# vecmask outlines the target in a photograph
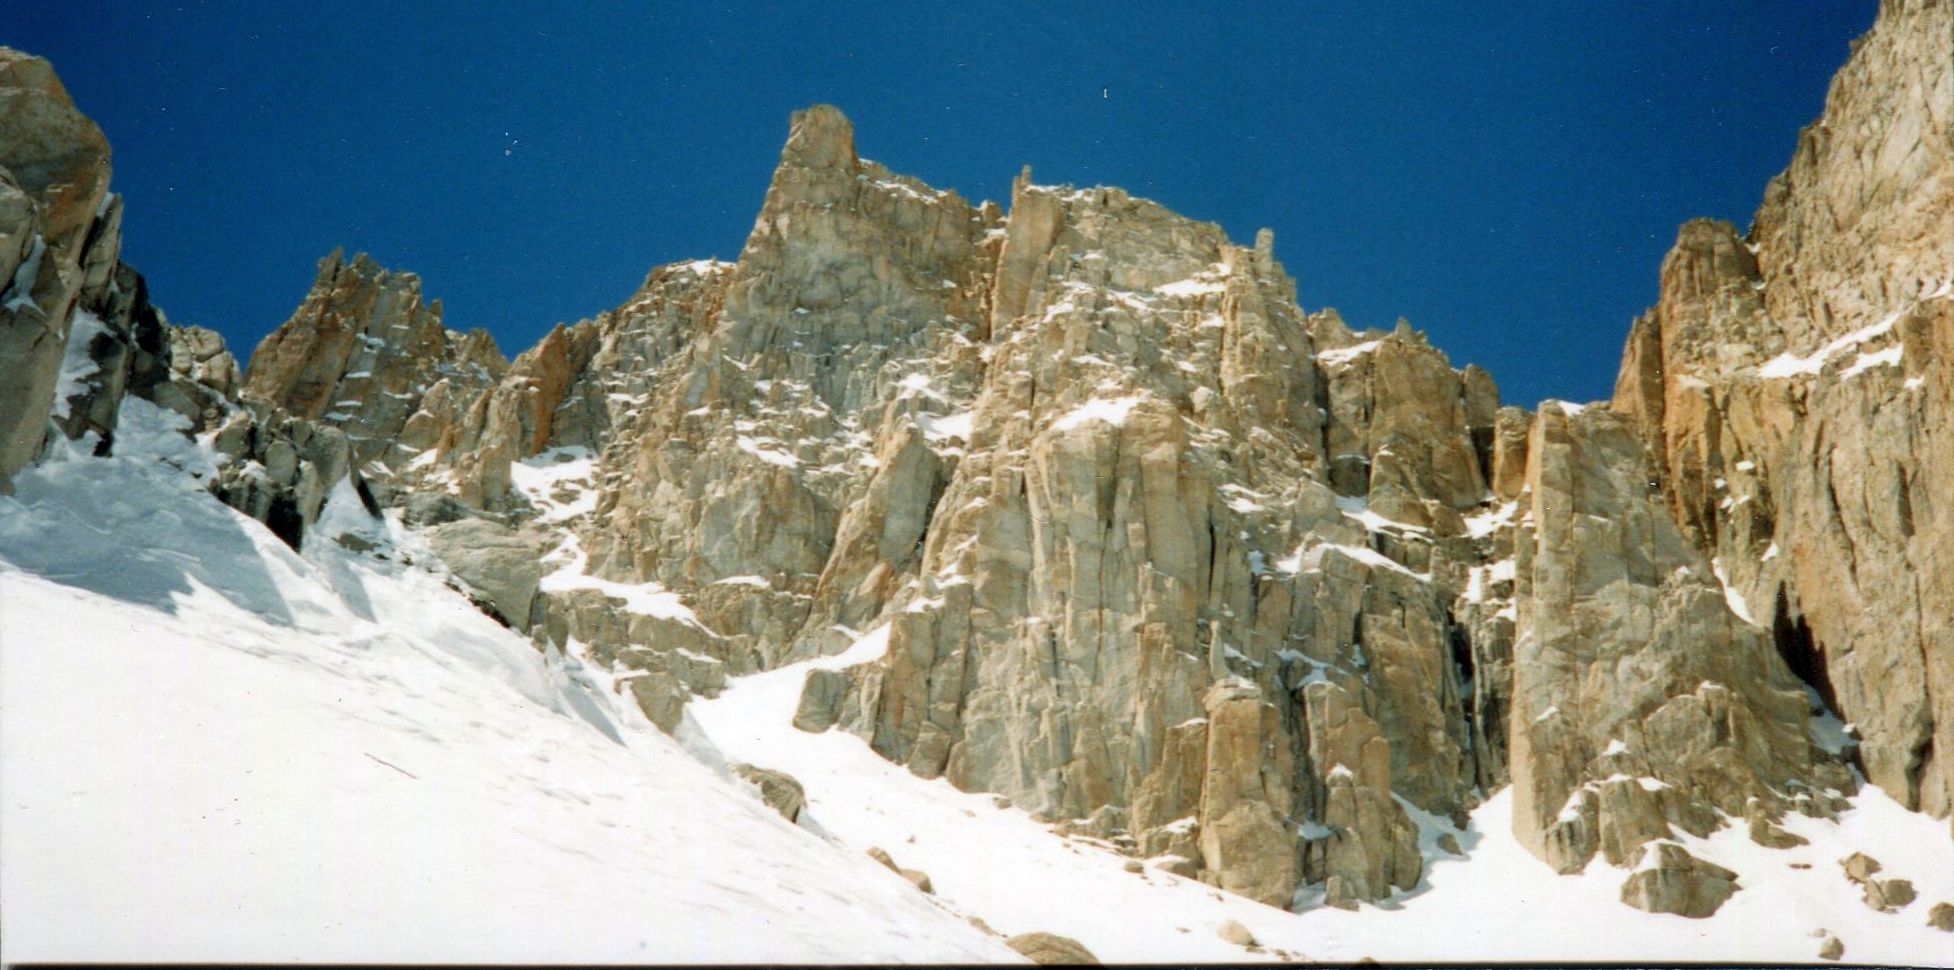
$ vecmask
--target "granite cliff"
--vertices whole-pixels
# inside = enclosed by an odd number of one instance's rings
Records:
[[[860,158],[848,119],[826,105],[797,113],[747,245],[737,260],[657,267],[627,302],[506,360],[486,332],[451,332],[415,276],[335,253],[323,260],[310,293],[240,369],[214,333],[171,325],[118,254],[121,200],[108,192],[109,147],[41,60],[0,51],[0,483],[52,447],[113,449],[118,407],[131,394],[170,410],[227,459],[208,487],[295,545],[357,538],[316,529],[327,495],[349,482],[370,511],[423,529],[449,581],[546,650],[580,651],[609,668],[655,723],[680,731],[687,697],[718,692],[729,678],[840,650],[886,627],[886,657],[808,676],[795,725],[851,733],[916,774],[1003,796],[1047,822],[1272,906],[1358,906],[1417,886],[1426,861],[1419,818],[1458,819],[1499,787],[1515,788],[1515,833],[1545,864],[1574,873],[1596,858],[1631,871],[1622,898],[1643,908],[1703,917],[1741,887],[1670,838],[1742,824],[1760,845],[1786,844],[1783,814],[1830,815],[1863,777],[1935,817],[1954,807],[1954,519],[1935,476],[1954,466],[1954,161],[1948,3],[1887,2],[1745,235],[1725,223],[1690,222],[1661,269],[1659,303],[1632,326],[1613,402],[1506,407],[1486,370],[1456,367],[1410,326],[1354,333],[1332,309],[1306,313],[1265,229],[1250,245],[1118,189],[1015,183],[1008,206],[970,201]],[[1846,746],[1812,731],[1828,708],[1856,726]]]

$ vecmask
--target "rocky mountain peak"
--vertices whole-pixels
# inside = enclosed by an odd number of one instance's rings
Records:
[[[1764,290],[1771,317],[1785,330],[1789,348],[1802,353],[1874,322],[1903,303],[1929,294],[1954,274],[1954,215],[1944,201],[1954,194],[1954,60],[1948,56],[1948,38],[1954,31],[1954,8],[1936,0],[1892,0],[1882,3],[1873,28],[1854,43],[1851,55],[1830,83],[1823,115],[1801,133],[1791,163],[1768,185],[1750,234],[1765,276],[1781,282]]]
[[[337,249],[321,261],[311,290],[291,318],[262,341],[246,369],[242,393],[249,398],[262,400],[291,415],[347,430],[360,464],[376,461],[390,468],[426,448],[404,444],[402,438],[425,438],[429,431],[412,423],[454,425],[461,410],[509,367],[485,330],[464,337],[443,327],[439,303],[423,303],[421,280],[414,274],[387,270],[363,252],[348,262]]]
[[[1266,229],[1250,244],[1118,188],[1039,185],[1024,168],[1005,211],[861,159],[847,117],[826,104],[798,111],[741,258],[657,266],[625,304],[549,334],[510,362],[485,332],[451,332],[416,276],[335,250],[292,315],[259,345],[242,377],[211,333],[169,326],[117,252],[119,208],[105,199],[107,156],[38,61],[0,54],[0,233],[0,364],[27,376],[0,386],[0,481],[40,453],[50,430],[111,452],[117,414],[131,396],[171,409],[222,456],[206,486],[302,548],[333,491],[349,485],[371,512],[392,506],[482,610],[549,651],[585,651],[660,728],[681,731],[688,697],[717,694],[732,677],[865,647],[807,673],[794,725],[849,733],[914,774],[1005,797],[1040,820],[1269,905],[1359,907],[1419,887],[1433,848],[1427,835],[1512,785],[1515,834],[1551,867],[1634,866],[1623,899],[1648,909],[1705,917],[1741,886],[1675,842],[1741,820],[1758,844],[1782,848],[1784,814],[1832,815],[1854,788],[1851,765],[1916,808],[1954,808],[1954,507],[1936,498],[1934,470],[1954,467],[1949,160],[1948,4],[1889,3],[1745,236],[1723,221],[1686,223],[1660,272],[1658,304],[1633,325],[1610,406],[1504,407],[1491,373],[1453,362],[1410,324],[1355,331],[1333,310],[1304,311]],[[1857,726],[1857,746],[1812,733],[1828,702]]]
[[[853,125],[838,107],[826,104],[818,104],[792,114],[788,138],[782,152],[782,167],[790,167],[848,171],[851,175],[858,162],[855,147]]]
[[[10,136],[5,168],[13,187],[40,202],[44,236],[49,246],[58,250],[76,249],[96,217],[111,178],[110,145],[97,125],[79,111],[48,61],[10,48],[0,47],[0,124]]]

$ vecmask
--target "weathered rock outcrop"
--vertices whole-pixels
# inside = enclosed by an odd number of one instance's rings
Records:
[[[232,408],[213,439],[213,449],[230,460],[221,467],[210,489],[223,502],[262,522],[294,549],[299,548],[337,485],[350,481],[370,511],[378,513],[377,505],[355,468],[352,446],[345,434],[336,429],[287,415],[260,402],[247,402]]]
[[[1954,11],[1946,2],[1888,2],[1831,85],[1824,116],[1803,132],[1789,168],[1769,185],[1748,237],[1723,222],[1686,225],[1663,267],[1661,300],[1632,330],[1612,407],[1632,418],[1653,455],[1655,480],[1685,536],[1710,559],[1745,618],[1769,630],[1779,650],[1822,699],[1859,730],[1858,757],[1868,778],[1911,805],[1942,816],[1954,809],[1954,511],[1934,483],[1954,462],[1953,388],[1948,370],[1954,346],[1954,69],[1947,52]]]
[[[425,409],[407,434],[410,446],[439,448],[441,469],[434,478],[451,482],[458,497],[478,507],[516,511],[528,504],[514,487],[511,467],[551,449],[600,452],[634,428],[654,387],[660,386],[722,301],[731,265],[695,260],[655,269],[628,303],[593,320],[554,329],[537,346],[520,355],[497,384],[468,404],[459,428],[448,429],[433,417],[443,408]]]
[[[98,127],[77,109],[47,61],[0,46],[0,375],[0,490],[18,470],[38,457],[46,440],[76,309],[93,310],[104,298],[118,259],[121,205],[109,196],[110,147]]]
[[[1303,312],[1266,230],[1250,245],[1117,189],[1014,183],[1009,209],[969,202],[861,158],[842,113],[821,105],[798,114],[740,260],[658,267],[621,308],[554,331],[509,364],[486,335],[449,332],[415,276],[332,254],[292,318],[264,341],[243,376],[213,333],[169,325],[117,254],[120,208],[106,192],[106,152],[39,62],[0,54],[0,128],[52,132],[47,152],[0,143],[0,364],[28,376],[0,387],[0,480],[39,453],[48,428],[111,450],[120,401],[132,393],[183,414],[223,458],[210,488],[298,547],[330,498],[350,488],[373,514],[395,505],[485,610],[552,649],[580,649],[662,729],[677,731],[688,695],[717,693],[730,677],[859,645],[887,650],[865,664],[809,672],[794,725],[848,731],[915,773],[998,794],[1043,819],[1268,904],[1356,906],[1417,888],[1425,872],[1418,826],[1458,820],[1491,790],[1513,784],[1517,834],[1555,868],[1629,867],[1622,899],[1651,911],[1706,916],[1739,887],[1671,839],[1737,822],[1763,846],[1793,846],[1784,813],[1829,814],[1853,779],[1809,734],[1807,687],[1859,725],[1866,774],[1923,809],[1947,810],[1954,718],[1954,515],[1931,487],[1934,469],[1952,468],[1954,314],[1946,56],[1949,4],[1891,3],[1745,239],[1723,223],[1690,223],[1663,268],[1660,303],[1634,327],[1612,409],[1505,407],[1485,370],[1459,369],[1409,326],[1354,333],[1334,311]],[[800,810],[785,781],[751,773],[790,819]]]
[[[109,148],[99,129],[77,110],[46,62],[0,47],[0,374],[0,491],[14,472],[41,454],[50,436],[76,439],[100,454],[112,453],[122,404],[132,395],[184,416],[189,432],[216,431],[212,442],[223,463],[206,484],[220,498],[266,523],[295,547],[337,484],[349,480],[370,503],[341,434],[269,409],[238,406],[239,368],[218,335],[205,329],[173,326],[151,302],[143,276],[120,261],[122,200],[109,192]]]
[[[776,657],[839,648],[851,638],[830,628],[856,626],[886,605],[887,595],[915,576],[913,549],[922,536],[918,511],[931,503],[937,459],[900,443],[934,418],[948,418],[982,371],[979,349],[986,292],[984,238],[998,218],[856,157],[847,120],[830,107],[799,113],[762,211],[737,267],[708,269],[716,295],[698,304],[710,317],[697,321],[678,366],[651,391],[633,426],[619,431],[634,442],[628,452],[606,457],[606,467],[633,483],[598,500],[603,525],[587,537],[594,565],[607,576],[699,591],[691,605],[711,629]],[[898,554],[882,571],[855,553],[858,541]],[[848,512],[868,489],[881,518]],[[955,428],[928,424],[924,436],[942,440]],[[744,576],[760,583],[711,587]],[[851,546],[846,556],[834,556],[837,538]]]
[[[252,355],[242,386],[243,397],[265,400],[286,413],[345,431],[359,465],[375,462],[389,471],[401,468],[459,426],[468,407],[507,367],[491,336],[479,329],[463,337],[442,327],[440,302],[423,303],[419,277],[385,270],[362,252],[348,264],[337,250],[321,262],[312,288],[291,319],[268,335]]]
[[[1063,966],[1098,965],[1098,959],[1081,944],[1071,938],[1049,933],[1035,932],[1013,936],[1007,939],[1006,944],[1035,964]]]
[[[1579,872],[1598,851],[1613,865],[1633,864],[1645,843],[1669,837],[1671,825],[1701,837],[1755,803],[1822,813],[1851,782],[1847,772],[1809,739],[1807,698],[1764,634],[1732,613],[1710,569],[1656,500],[1631,424],[1616,414],[1548,402],[1537,415],[1528,449],[1527,505],[1517,541],[1518,620],[1510,736],[1515,828],[1523,842],[1562,872]]]
[[[732,769],[738,776],[757,787],[767,805],[777,811],[790,822],[797,822],[806,807],[805,791],[799,781],[785,772],[757,767],[749,764],[735,764]]]
[[[1732,613],[1707,564],[1647,493],[1648,473],[1632,425],[1606,416],[1504,409],[1484,371],[1457,371],[1410,328],[1355,335],[1332,313],[1304,316],[1264,234],[1252,249],[1123,192],[1015,185],[1009,216],[891,175],[856,155],[847,122],[829,108],[799,114],[751,242],[679,333],[635,413],[610,415],[593,516],[572,524],[598,576],[676,594],[689,608],[700,653],[739,667],[834,651],[883,626],[888,655],[866,666],[811,672],[795,724],[810,731],[841,725],[917,773],[1003,794],[1033,812],[1187,867],[1220,886],[1283,906],[1307,886],[1345,907],[1417,885],[1423,866],[1408,806],[1454,819],[1510,775],[1528,789],[1525,827],[1542,855],[1575,869],[1597,852],[1626,867],[1674,825],[1700,834],[1748,811],[1769,821],[1785,810],[1827,811],[1846,774],[1806,738],[1804,694],[1768,639]],[[537,391],[510,459],[566,443],[538,433],[569,372],[593,372],[575,333],[562,330],[534,352]],[[643,678],[665,711],[676,675]]]
[[[1736,873],[1696,858],[1679,844],[1665,841],[1647,844],[1641,863],[1624,883],[1621,892],[1622,900],[1629,905],[1653,913],[1670,913],[1694,919],[1709,918],[1737,890]]]

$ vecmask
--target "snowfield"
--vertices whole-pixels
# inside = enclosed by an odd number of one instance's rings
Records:
[[[1418,812],[1430,864],[1425,884],[1383,907],[1286,913],[1129,860],[1086,839],[1068,839],[996,799],[912,776],[842,730],[809,735],[789,725],[807,669],[869,662],[888,649],[886,627],[866,634],[848,652],[737,680],[717,700],[694,700],[676,742],[613,693],[606,673],[535,649],[455,594],[414,533],[367,517],[350,487],[341,487],[301,556],[200,489],[212,456],[177,433],[172,416],[131,399],[114,459],[85,458],[86,442],[19,476],[16,497],[0,497],[0,953],[7,961],[1023,962],[970,916],[1006,935],[1043,930],[1077,938],[1104,960],[1170,962],[1282,959],[1436,961],[1814,961],[1821,927],[1845,941],[1847,962],[1954,964],[1954,938],[1924,925],[1928,906],[1954,897],[1954,847],[1945,824],[1908,812],[1870,787],[1839,822],[1786,819],[1812,845],[1777,852],[1752,845],[1738,826],[1686,844],[1695,855],[1738,871],[1743,889],[1710,921],[1646,914],[1618,903],[1625,872],[1597,863],[1581,876],[1557,877],[1510,836],[1510,795],[1495,793],[1462,832]],[[1865,908],[1836,861],[1856,849],[1918,887],[1921,898],[1892,916]],[[726,757],[793,773],[808,789],[803,825],[790,825],[726,770]],[[937,895],[924,895],[864,854],[872,845],[931,877]],[[1265,949],[1254,954],[1216,934],[1226,919],[1246,925]],[[386,558],[350,553],[325,537],[357,532]],[[1463,860],[1436,848],[1446,831],[1465,849]],[[538,491],[575,469],[538,472]]]
[[[789,770],[806,786],[810,810],[826,830],[853,846],[884,848],[901,866],[927,871],[939,898],[1007,935],[1041,930],[1074,937],[1105,961],[1185,963],[1278,960],[1276,950],[1317,961],[1474,962],[1816,962],[1818,928],[1829,929],[1846,944],[1846,962],[1954,966],[1954,937],[1927,927],[1924,914],[1935,901],[1954,898],[1954,845],[1945,823],[1906,810],[1876,788],[1866,787],[1838,823],[1788,815],[1783,827],[1811,840],[1811,845],[1776,851],[1753,844],[1739,824],[1706,839],[1679,838],[1694,855],[1738,872],[1741,889],[1711,920],[1637,911],[1619,902],[1626,871],[1595,861],[1581,875],[1562,877],[1528,853],[1511,834],[1511,793],[1502,789],[1477,809],[1465,831],[1414,809],[1429,864],[1424,884],[1383,908],[1367,906],[1355,914],[1323,906],[1289,913],[1147,866],[1139,874],[1124,870],[1128,858],[1085,839],[1063,839],[1016,808],[999,808],[990,795],[963,793],[943,780],[925,781],[874,754],[863,740],[840,730],[811,735],[790,726],[807,670],[872,660],[887,650],[886,627],[866,636],[846,653],[736,680],[717,700],[696,700],[687,708],[728,757]],[[1853,851],[1865,851],[1886,865],[1880,876],[1913,879],[1921,898],[1893,915],[1867,908],[1836,862]],[[1256,954],[1222,940],[1216,929],[1228,919],[1242,923],[1268,952]],[[1450,831],[1468,855],[1463,860],[1437,849],[1437,839]]]
[[[424,571],[310,546],[302,560],[260,526],[217,503],[153,452],[196,458],[162,436],[143,457],[59,460],[19,476],[19,494],[0,503],[0,954],[9,961],[391,961],[395,962],[1006,961],[1018,956],[872,861],[784,821],[748,787],[651,727],[631,705],[613,702],[600,676],[546,658]]]

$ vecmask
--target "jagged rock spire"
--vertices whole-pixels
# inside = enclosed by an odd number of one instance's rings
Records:
[[[852,122],[837,108],[827,104],[817,104],[793,114],[789,136],[782,154],[782,164],[825,169],[852,169],[857,163]]]

